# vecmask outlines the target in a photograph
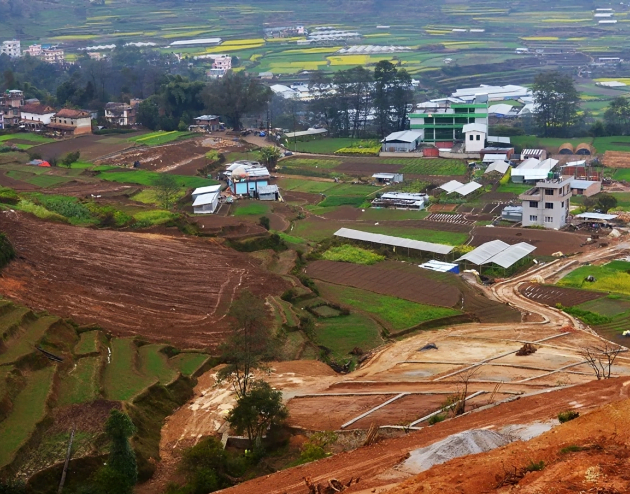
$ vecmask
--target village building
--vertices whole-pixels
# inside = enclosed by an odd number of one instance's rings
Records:
[[[51,48],[47,49],[43,49],[41,55],[42,61],[53,64],[63,64],[65,61],[65,53],[63,49],[55,48]]]
[[[110,102],[105,105],[104,119],[111,124],[121,126],[130,126],[136,124],[136,106],[132,106],[131,104],[114,102]]]
[[[387,192],[372,201],[372,207],[379,208],[393,208],[400,209],[421,210],[425,208],[429,200],[427,195],[423,193],[390,192]]]
[[[534,187],[519,196],[519,198],[522,202],[523,210],[522,222],[523,226],[542,226],[546,228],[556,229],[560,229],[566,225],[570,206],[570,198],[572,194],[570,177],[562,178],[556,175],[544,180],[538,181]]]
[[[535,158],[529,158],[519,164],[516,168],[512,169],[511,176],[512,182],[517,183],[531,183],[531,184],[549,177],[551,173],[559,162],[559,161],[551,158],[543,160],[542,161]]]
[[[590,197],[602,191],[602,181],[585,180],[577,179],[571,179],[571,187],[572,195],[581,195],[586,197]]]
[[[216,115],[203,115],[195,118],[195,124],[189,126],[190,131],[210,132],[222,130],[221,129],[220,117]]]
[[[4,111],[2,110],[0,110],[0,130],[2,130],[5,128],[4,119]]]
[[[38,130],[51,123],[51,119],[55,115],[56,111],[53,107],[39,103],[35,104],[29,104],[25,105],[20,108],[20,126],[30,130]]]
[[[485,147],[487,132],[487,124],[471,123],[463,126],[463,131],[465,138],[465,153],[479,153]]]
[[[235,163],[236,167],[229,166],[226,174],[229,188],[233,194],[257,198],[259,197],[259,187],[269,185],[270,174],[267,168],[256,164]]]
[[[0,97],[0,106],[7,106],[15,108],[19,108],[25,104],[23,91],[19,90],[6,90]]]
[[[27,54],[33,57],[37,57],[41,55],[42,53],[42,45],[40,44],[32,44],[34,45],[30,45],[27,49],[23,51],[23,54]]]
[[[376,173],[372,175],[372,177],[377,185],[386,185],[395,183],[399,183],[403,182],[403,174],[395,173]]]
[[[21,57],[21,44],[19,40],[13,40],[3,41],[0,47],[0,54],[5,54],[11,58],[16,58]]]
[[[279,189],[277,185],[263,185],[258,187],[258,199],[265,201],[279,201],[280,197]]]
[[[407,152],[415,152],[423,138],[423,132],[421,131],[404,130],[392,133],[382,140],[382,152],[398,152],[402,153]]]
[[[48,126],[48,129],[55,131],[63,135],[78,135],[89,134],[92,132],[91,121],[91,115],[86,111],[67,109],[62,109],[52,117],[51,122]]]

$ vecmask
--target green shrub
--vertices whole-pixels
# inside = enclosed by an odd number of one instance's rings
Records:
[[[52,212],[42,206],[36,204],[27,200],[23,199],[16,205],[16,209],[33,214],[39,218],[47,220],[58,221],[66,223],[68,222],[67,218],[57,213]]]
[[[51,211],[67,218],[72,222],[89,222],[93,220],[90,210],[81,203],[75,197],[39,194],[34,196],[35,201],[40,205]]]
[[[432,416],[428,419],[428,423],[430,426],[443,421],[446,419],[447,415],[446,413],[441,413],[443,414],[437,414]]]
[[[578,452],[583,450],[583,448],[579,446],[575,445],[570,445],[570,446],[563,448],[560,451],[561,454],[567,454],[573,452]]]
[[[12,245],[9,240],[4,233],[0,233],[0,269],[6,266],[15,256],[15,252]]]
[[[305,442],[301,449],[300,459],[292,466],[304,464],[324,458],[331,455],[329,451],[329,447],[336,442],[338,437],[334,432],[326,431],[322,432],[316,432]]]
[[[558,419],[560,423],[564,423],[572,420],[579,417],[579,412],[577,412],[572,410],[568,410],[570,411],[565,411],[558,414]]]
[[[137,213],[132,217],[137,221],[134,226],[138,228],[146,228],[169,223],[177,218],[177,214],[168,211],[160,210],[151,210]]]
[[[612,318],[605,316],[601,315],[597,313],[575,307],[565,307],[558,303],[556,307],[561,310],[580,319],[589,325],[595,326],[610,323],[612,320]]]
[[[0,203],[10,204],[14,205],[19,202],[19,198],[17,194],[13,189],[5,187],[0,187]]]
[[[379,255],[372,251],[346,244],[336,247],[332,247],[322,254],[322,258],[326,260],[348,262],[358,264],[371,265],[384,260],[386,256]]]
[[[525,468],[525,470],[529,472],[540,471],[544,469],[545,465],[544,461],[535,462],[531,459],[529,463]]]

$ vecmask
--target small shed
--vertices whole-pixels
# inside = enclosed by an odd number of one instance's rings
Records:
[[[570,185],[572,193],[572,195],[582,195],[586,197],[589,197],[601,192],[602,186],[601,181],[583,180],[577,179],[572,180]]]
[[[399,183],[403,182],[403,174],[393,173],[377,173],[371,176],[374,178],[377,184],[382,185],[393,183]]]
[[[417,150],[419,143],[423,139],[424,135],[422,131],[406,130],[392,133],[382,140],[382,152],[413,152]]]
[[[194,214],[212,214],[217,210],[218,204],[219,192],[213,192],[199,195],[193,202],[193,210]]]
[[[437,260],[431,260],[418,266],[418,267],[438,272],[459,274],[459,268],[458,264],[439,261]]]
[[[277,185],[264,185],[258,187],[258,195],[260,200],[265,201],[278,201],[280,197],[279,190]]]
[[[193,201],[197,199],[197,197],[198,197],[202,195],[211,193],[220,192],[221,188],[220,184],[216,185],[215,185],[197,188],[192,192],[192,197]]]
[[[470,123],[463,126],[463,132],[465,135],[465,153],[478,153],[486,146],[487,126],[484,124],[474,123]]]
[[[514,222],[522,222],[523,208],[522,206],[506,206],[501,213],[501,219],[505,221]]]

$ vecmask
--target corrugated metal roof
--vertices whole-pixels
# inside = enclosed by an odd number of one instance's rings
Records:
[[[487,133],[487,127],[485,124],[475,123],[464,124],[462,131],[465,133],[473,131],[484,133]]]
[[[521,153],[521,155],[527,155],[536,156],[540,156],[544,154],[544,150],[542,149],[524,149]]]
[[[486,154],[483,159],[483,162],[487,162],[491,161],[495,162],[500,161],[504,161],[508,158],[506,154]]]
[[[498,160],[496,161],[495,161],[489,165],[484,173],[487,174],[487,173],[496,172],[503,174],[505,174],[511,165],[507,162],[502,160]]]
[[[599,182],[595,181],[585,180],[580,180],[576,179],[571,181],[571,188],[581,189],[585,189]]]
[[[458,194],[462,196],[466,196],[478,189],[482,187],[482,185],[478,183],[473,181],[468,183],[457,189],[452,192]]]
[[[483,244],[472,251],[457,259],[457,261],[466,260],[477,265],[492,264],[496,264],[504,268],[508,268],[534,251],[537,248],[524,242],[522,242],[511,246],[500,240],[495,240]]]
[[[431,260],[418,266],[430,270],[440,272],[447,272],[451,271],[456,268],[458,268],[458,265],[454,263],[449,263],[435,260]]]
[[[195,196],[202,194],[212,193],[220,191],[221,187],[220,183],[219,185],[215,185],[197,188],[193,191],[192,195]]]
[[[488,260],[483,264],[488,264],[490,263],[498,265],[504,268],[508,268],[527,256],[537,248],[524,242],[523,242],[510,246],[500,253]]]
[[[213,203],[217,198],[219,193],[218,192],[214,192],[214,193],[203,194],[198,196],[195,200],[192,205],[193,207],[197,206],[201,206]]]
[[[261,194],[274,194],[279,191],[279,190],[277,185],[262,185],[258,187],[258,193]]]
[[[328,133],[328,129],[317,129],[311,128],[305,131],[291,132],[284,134],[288,138],[299,137],[313,135],[319,135],[323,134]]]
[[[403,131],[400,131],[392,133],[385,138],[382,142],[400,141],[410,143],[422,138],[423,133],[416,131],[407,130]]]
[[[464,184],[461,183],[455,180],[452,180],[438,187],[438,188],[450,193],[463,186]]]
[[[576,218],[584,219],[603,220],[609,221],[617,218],[617,215],[610,214],[596,213],[586,212],[588,213],[583,213],[576,216]]]
[[[397,174],[391,173],[376,173],[372,175],[372,178],[393,179],[394,179],[396,175]]]
[[[484,264],[489,259],[498,254],[510,246],[506,243],[500,240],[494,240],[483,244],[472,251],[462,256],[458,259],[456,261],[466,260],[474,264],[479,265]]]
[[[449,253],[453,250],[453,246],[444,245],[408,239],[386,235],[370,233],[345,228],[341,228],[334,235],[339,237],[376,243],[386,245],[399,247],[445,255]]]

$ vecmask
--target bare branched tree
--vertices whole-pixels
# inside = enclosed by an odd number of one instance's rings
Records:
[[[622,346],[607,342],[603,346],[591,347],[587,347],[579,352],[580,355],[593,370],[598,380],[610,378],[612,373],[612,367],[619,354],[626,350]]]

